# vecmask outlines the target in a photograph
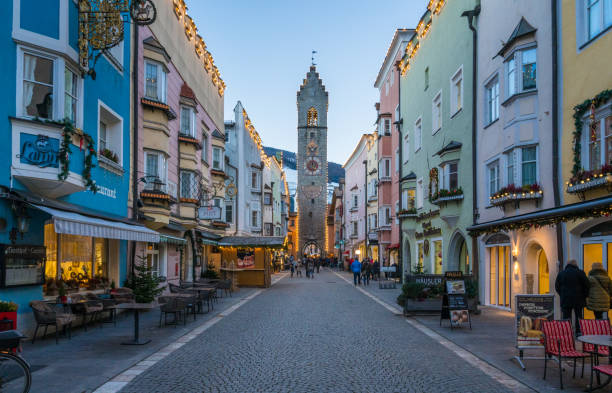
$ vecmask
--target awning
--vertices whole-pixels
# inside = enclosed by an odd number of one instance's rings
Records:
[[[160,234],[144,226],[129,224],[122,222],[108,220],[86,216],[78,213],[66,211],[30,203],[32,207],[40,210],[51,215],[54,225],[55,232],[61,234],[67,234],[87,236],[100,238],[159,243],[160,239]]]
[[[206,245],[210,245],[214,246],[218,245],[218,241],[221,237],[221,236],[214,233],[202,230],[196,230],[199,236],[199,240],[201,244]]]
[[[504,218],[488,222],[477,224],[467,228],[471,236],[477,236],[485,232],[519,230],[527,230],[533,227],[538,227],[586,218],[599,217],[610,215],[612,212],[612,195],[600,198],[576,203],[553,208],[539,210],[529,213]]]
[[[187,241],[183,238],[176,237],[168,235],[162,234],[160,234],[160,243],[164,243],[178,245],[184,245]]]
[[[400,244],[398,243],[393,243],[395,244],[391,244],[388,248],[389,249],[399,249]]]

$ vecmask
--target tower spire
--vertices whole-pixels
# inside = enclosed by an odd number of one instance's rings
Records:
[[[314,56],[317,52],[316,50],[312,50],[311,61],[311,67],[317,66],[316,65],[316,63],[314,61]]]

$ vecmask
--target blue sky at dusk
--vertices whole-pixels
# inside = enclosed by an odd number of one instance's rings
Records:
[[[386,0],[382,1],[314,0],[303,2],[288,0],[242,0],[218,1],[186,0],[189,15],[193,18],[227,85],[225,97],[225,120],[233,119],[233,109],[237,100],[241,101],[266,145],[295,151],[297,142],[296,131],[297,114],[296,107],[296,93],[310,66],[311,50],[318,50],[314,62],[330,96],[328,118],[328,159],[343,164],[363,133],[372,131],[376,115],[374,105],[378,98],[378,91],[372,86],[396,28],[409,28],[415,26],[428,4],[425,0]]]

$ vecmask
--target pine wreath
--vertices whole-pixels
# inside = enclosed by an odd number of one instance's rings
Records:
[[[49,122],[63,126],[61,143],[58,156],[60,164],[60,172],[57,177],[61,181],[65,181],[69,174],[69,168],[70,156],[72,152],[71,147],[73,135],[77,135],[76,130],[71,121],[66,120],[61,122],[53,121],[47,121]],[[91,176],[91,170],[94,166],[92,158],[97,156],[96,155],[95,145],[92,137],[88,134],[83,132],[82,135],[78,135],[85,140],[87,144],[86,148],[87,150],[84,154],[84,168],[82,172],[83,181],[88,189],[94,193],[98,192],[98,188]]]

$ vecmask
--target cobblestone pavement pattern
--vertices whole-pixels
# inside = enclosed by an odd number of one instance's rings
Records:
[[[285,278],[155,365],[134,379],[121,392],[408,392],[503,392],[507,390],[495,381],[405,322],[402,317],[394,315],[328,271],[321,271],[314,280]]]

